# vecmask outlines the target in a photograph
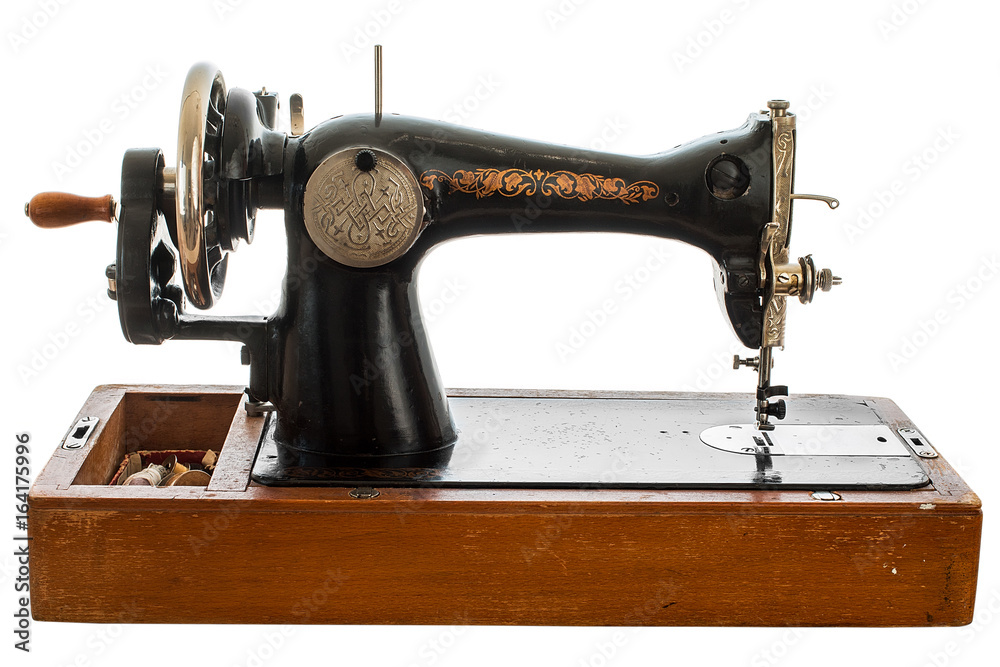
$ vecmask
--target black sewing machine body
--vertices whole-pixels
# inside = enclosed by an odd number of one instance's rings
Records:
[[[326,120],[298,137],[270,130],[265,105],[243,90],[230,91],[218,131],[216,172],[203,186],[214,212],[217,253],[210,281],[221,292],[228,250],[251,238],[257,208],[284,209],[288,249],[288,266],[280,308],[269,318],[206,318],[187,314],[173,248],[180,233],[169,201],[156,192],[164,167],[158,151],[130,151],[124,162],[122,214],[116,286],[125,336],[135,343],[159,343],[167,339],[202,338],[244,341],[250,366],[249,398],[274,407],[280,460],[299,466],[439,466],[447,462],[456,434],[420,316],[415,281],[421,260],[436,244],[467,235],[537,232],[617,232],[677,239],[705,250],[715,260],[717,292],[735,333],[748,348],[760,345],[762,311],[756,277],[761,228],[768,221],[772,194],[772,125],[766,114],[752,114],[744,125],[655,155],[640,157],[609,154],[501,136],[445,123],[394,115],[351,115]],[[398,258],[373,268],[348,266],[323,253],[306,228],[306,184],[331,155],[362,152],[395,155],[419,181],[423,215],[411,246]],[[534,220],[523,216],[529,202],[542,211]],[[374,222],[364,233],[385,234]],[[356,200],[370,193],[350,192]]]
[[[277,411],[277,439],[298,451],[301,466],[334,453],[392,465],[412,465],[402,456],[433,450],[446,455],[456,436],[423,326],[416,294],[416,276],[421,261],[434,246],[453,238],[482,234],[573,231],[624,232],[679,239],[707,250],[721,267],[735,266],[750,273],[768,211],[769,123],[755,118],[742,128],[659,155],[641,158],[603,154],[515,139],[425,120],[386,115],[377,126],[370,114],[328,120],[285,146],[284,188],[289,267],[304,267],[315,261],[318,270],[288,275],[282,306],[267,323],[269,347],[266,352],[266,392],[254,397],[274,403]],[[401,258],[376,268],[349,268],[320,253],[306,231],[303,217],[305,184],[325,158],[351,147],[370,147],[404,157],[414,173],[421,176],[427,214],[419,238]],[[597,174],[629,184],[644,182],[652,185],[635,201],[562,196],[531,183],[527,193],[495,193],[484,196],[451,190],[448,184],[425,175],[494,170],[501,173],[512,168],[543,173]],[[690,183],[689,173],[703,172],[724,150],[765,160],[741,201],[714,198],[706,181]],[[760,316],[755,290],[728,289],[737,282],[729,272],[720,289],[733,325],[751,347],[759,344]],[[522,217],[530,200],[546,207],[534,221]]]
[[[420,316],[415,281],[420,262],[435,245],[460,236],[533,232],[611,232],[641,234],[684,241],[705,250],[717,264],[716,282],[721,304],[739,339],[750,348],[759,346],[762,316],[755,271],[762,227],[769,219],[772,127],[766,114],[753,114],[743,126],[647,157],[615,155],[506,137],[439,122],[394,115],[352,115],[330,119],[298,137],[270,130],[263,104],[239,89],[230,92],[219,134],[218,175],[206,180],[205,193],[211,192],[220,251],[211,280],[221,290],[228,250],[251,237],[257,208],[283,208],[288,242],[288,268],[280,307],[270,318],[207,318],[188,315],[173,258],[177,226],[155,185],[162,181],[162,157],[157,150],[130,151],[124,162],[122,213],[116,287],[125,337],[138,344],[193,337],[244,341],[250,365],[249,399],[275,406],[280,458],[294,465],[435,466],[446,462],[456,434]],[[305,228],[306,184],[326,159],[346,151],[377,151],[396,156],[419,178],[424,214],[411,247],[397,259],[376,267],[349,267],[322,253]],[[523,216],[529,202],[542,210],[533,220]],[[456,184],[455,174],[469,174],[469,183]],[[720,161],[734,173],[718,173]]]
[[[108,276],[126,339],[138,344],[159,344],[166,340],[215,339],[243,342],[242,362],[250,366],[247,409],[256,414],[273,413],[268,433],[280,464],[301,469],[445,467],[458,436],[420,315],[415,282],[421,261],[434,246],[457,237],[487,234],[567,232],[631,233],[678,240],[704,250],[713,260],[719,302],[738,340],[761,355],[733,362],[759,371],[755,406],[757,429],[769,432],[785,416],[787,388],[770,384],[771,350],[784,344],[785,302],[791,295],[808,304],[814,293],[839,282],[829,270],[818,271],[809,256],[790,262],[791,204],[794,198],[821,199],[835,207],[833,198],[792,194],[796,128],[787,102],[773,101],[739,127],[648,156],[616,155],[508,137],[440,122],[380,113],[334,117],[305,132],[301,96],[292,96],[292,134],[276,131],[277,97],[263,91],[227,90],[220,71],[202,63],[190,71],[182,99],[176,170],[167,166],[159,149],[129,150],[124,157],[118,251]],[[230,251],[251,240],[259,209],[283,210],[288,253],[281,305],[270,317],[214,317],[191,314],[190,307],[209,309],[222,293]],[[42,226],[68,224],[51,210],[67,210],[40,197],[27,211]]]

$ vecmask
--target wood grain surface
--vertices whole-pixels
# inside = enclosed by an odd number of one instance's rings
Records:
[[[250,483],[250,470],[263,422],[240,409],[242,387],[105,386],[96,389],[79,415],[100,416],[98,430],[82,451],[57,450],[31,490],[30,509],[32,611],[36,619],[85,622],[553,624],[560,625],[958,625],[972,621],[982,517],[979,500],[943,458],[922,461],[933,485],[912,491],[844,491],[842,501],[815,501],[807,491],[456,489],[385,488],[376,499],[352,499],[347,488],[269,488]],[[209,488],[104,487],[125,451],[163,447],[224,447]],[[697,394],[453,391],[452,395],[629,397],[697,400]],[[170,584],[171,596],[146,596],[121,582],[140,580],[151,572]],[[866,398],[894,429],[911,423],[890,400]]]
[[[51,229],[69,226],[83,222],[92,221],[112,222],[115,218],[115,203],[112,195],[97,197],[86,197],[60,192],[45,192],[34,196],[25,207],[25,213],[36,226]]]

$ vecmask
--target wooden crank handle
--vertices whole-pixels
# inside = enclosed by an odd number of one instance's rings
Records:
[[[88,221],[97,221],[114,222],[117,218],[117,205],[111,194],[100,197],[85,197],[59,192],[46,192],[35,195],[25,206],[25,213],[36,226],[49,229],[60,228]]]

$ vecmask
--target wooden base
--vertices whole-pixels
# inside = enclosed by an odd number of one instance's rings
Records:
[[[353,498],[349,488],[269,488],[251,483],[250,474],[263,420],[245,415],[240,387],[108,386],[96,388],[78,416],[99,416],[99,427],[81,450],[57,449],[30,492],[32,613],[37,620],[85,622],[609,625],[878,626],[962,625],[972,621],[982,520],[980,501],[943,458],[922,460],[932,485],[911,491],[843,491],[841,501],[818,501],[807,491],[452,489],[384,488],[375,499]],[[106,487],[127,451],[216,448],[223,451],[209,488]],[[890,400],[877,400],[880,414],[895,428],[909,422]],[[454,395],[584,396],[573,392],[475,392]],[[665,398],[672,394],[625,394],[632,397]]]

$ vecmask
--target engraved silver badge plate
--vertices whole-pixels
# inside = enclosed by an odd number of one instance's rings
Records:
[[[310,238],[330,258],[342,264],[357,268],[370,268],[388,263],[404,254],[415,242],[422,228],[424,211],[422,196],[416,179],[408,167],[395,156],[375,148],[355,147],[332,154],[319,165],[307,182],[304,200],[304,222]],[[355,160],[362,150],[374,155],[374,166],[367,170],[359,169]]]

